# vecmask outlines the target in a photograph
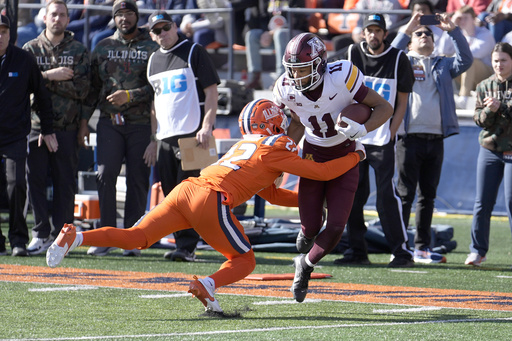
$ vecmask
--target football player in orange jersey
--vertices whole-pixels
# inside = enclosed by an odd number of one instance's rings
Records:
[[[131,229],[118,229],[111,226],[84,232],[76,232],[75,226],[66,223],[57,238],[47,251],[46,260],[49,267],[56,267],[71,250],[80,245],[117,247],[124,249],[145,249],[173,232],[193,227],[209,245],[224,255],[228,259],[217,272],[208,277],[200,279],[194,276],[194,280],[190,284],[189,291],[203,303],[206,311],[223,312],[213,293],[217,288],[239,281],[251,273],[255,267],[255,257],[250,243],[241,225],[231,210],[256,194],[274,204],[293,207],[298,207],[298,197],[296,192],[276,187],[274,181],[284,172],[318,180],[328,180],[339,176],[357,165],[361,159],[365,159],[364,149],[361,145],[344,157],[321,163],[299,158],[296,143],[285,134],[289,122],[282,110],[269,100],[259,99],[248,103],[239,115],[239,124],[243,137],[217,162],[203,169],[200,176],[196,178],[189,178],[180,184],[158,205],[145,215]]]

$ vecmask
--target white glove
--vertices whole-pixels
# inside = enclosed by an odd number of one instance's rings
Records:
[[[360,159],[360,162],[366,159],[366,153],[364,145],[360,141],[356,141],[355,151],[360,151],[362,152],[364,156]]]
[[[352,140],[352,141],[364,136],[367,134],[366,128],[365,128],[364,124],[360,124],[346,117],[342,117],[341,120],[349,125],[345,128],[338,126],[337,125],[336,130],[344,135],[349,139]]]

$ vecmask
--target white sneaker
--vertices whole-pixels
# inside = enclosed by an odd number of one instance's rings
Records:
[[[129,250],[124,250],[122,255],[126,257],[137,257],[141,256],[141,250],[137,249],[133,249]]]
[[[55,267],[60,264],[63,259],[68,253],[81,244],[83,239],[79,233],[80,237],[77,237],[76,228],[73,224],[64,224],[64,226],[59,234],[57,238],[53,243],[48,249],[46,255],[46,261],[49,267]]]
[[[446,263],[446,257],[445,257],[438,253],[434,252],[427,248],[427,249],[423,250],[415,249],[414,252],[414,261],[417,263],[431,264],[432,263]]]
[[[33,238],[27,248],[27,252],[31,255],[36,255],[41,253],[47,250],[53,242],[54,240],[51,236],[47,238],[36,238],[38,237]]]
[[[454,98],[457,110],[458,109],[467,109],[468,106],[469,96],[462,96],[454,95]]]
[[[486,257],[485,256],[483,257],[481,256],[477,253],[470,253],[467,258],[465,262],[465,266],[466,265],[480,266],[482,262],[486,261]]]
[[[87,255],[100,256],[106,256],[109,252],[114,250],[118,248],[114,247],[102,247],[92,246],[88,249],[87,254]]]

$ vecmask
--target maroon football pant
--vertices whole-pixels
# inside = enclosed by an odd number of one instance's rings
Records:
[[[341,176],[329,181],[317,181],[303,178],[299,179],[299,210],[302,227],[302,231],[307,238],[313,238],[318,235],[313,247],[309,253],[309,259],[313,264],[317,263],[335,247],[339,242],[351,211],[354,197],[358,185],[359,171],[358,165]],[[317,162],[323,162],[347,155],[355,150],[355,142],[348,141],[332,147],[321,147],[312,145],[305,141],[303,151],[303,158],[311,158]],[[319,236],[318,234],[322,226],[322,208],[325,202],[328,211],[326,227]]]

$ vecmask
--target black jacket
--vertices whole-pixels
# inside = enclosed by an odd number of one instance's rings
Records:
[[[52,109],[51,96],[44,84],[41,72],[34,57],[30,53],[10,44],[7,49],[3,62],[0,69],[0,146],[4,146],[28,137],[31,127],[31,106],[30,95],[34,93],[34,99],[41,122],[41,132],[45,135],[53,133],[52,127],[53,113]]]

